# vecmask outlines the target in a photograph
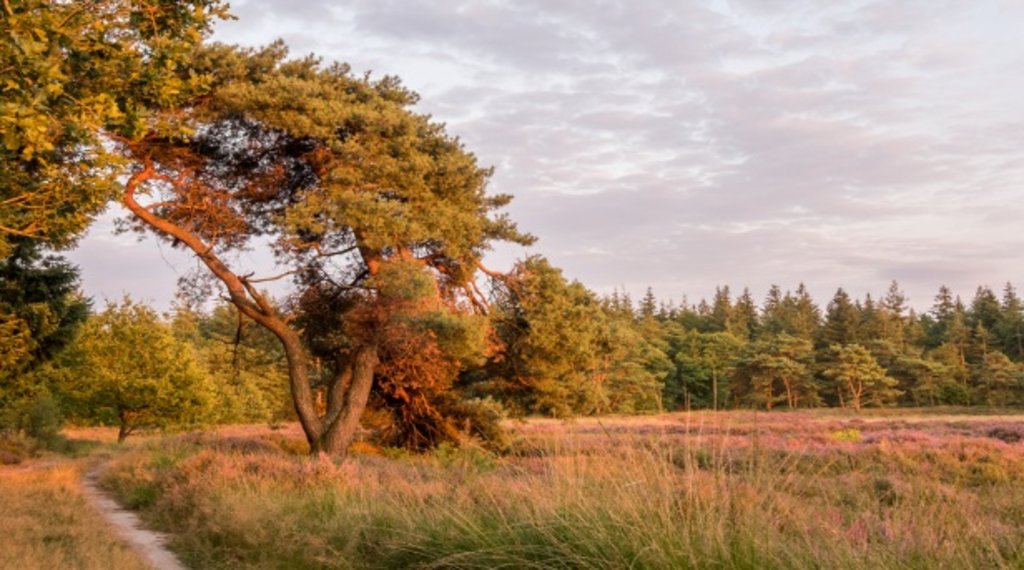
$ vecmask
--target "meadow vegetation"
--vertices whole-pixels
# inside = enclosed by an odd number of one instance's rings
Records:
[[[540,420],[514,426],[515,441],[501,457],[478,448],[443,446],[427,456],[357,444],[348,462],[306,457],[300,436],[257,430],[153,439],[116,458],[103,482],[156,528],[173,533],[172,547],[192,566],[207,568],[403,568],[407,567],[660,568],[716,567],[723,568],[1014,568],[1024,564],[1024,487],[1024,420],[1007,416],[928,416],[904,414],[855,417],[819,412],[766,413],[731,412],[563,422]]]
[[[78,466],[64,461],[56,462],[51,460],[22,467],[0,468],[0,503],[3,513],[0,517],[0,534],[3,538],[0,550],[0,568],[17,568],[23,570],[53,570],[59,568],[141,570],[149,568],[136,554],[116,537],[99,515],[88,506],[82,495],[79,482],[81,474]]]

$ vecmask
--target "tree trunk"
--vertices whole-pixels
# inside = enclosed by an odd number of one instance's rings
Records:
[[[718,410],[718,382],[717,371],[713,370],[712,373],[712,378],[713,402],[713,410],[716,411]]]
[[[350,366],[336,380],[337,384],[333,385],[328,397],[328,414],[324,417],[325,428],[319,438],[314,441],[310,441],[311,453],[316,454],[322,453],[334,456],[344,457],[353,440],[372,388],[374,371],[379,361],[377,347],[367,346],[357,351]]]
[[[849,383],[850,393],[850,402],[855,411],[859,412],[861,405],[861,399],[863,391],[863,385],[852,381]]]
[[[121,418],[119,425],[118,438],[117,440],[118,444],[122,444],[130,434],[132,430],[131,429],[125,419]]]

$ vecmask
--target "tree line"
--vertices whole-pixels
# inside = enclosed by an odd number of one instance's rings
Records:
[[[312,453],[345,454],[361,423],[375,423],[381,441],[415,449],[472,436],[497,442],[501,413],[566,416],[696,408],[842,406],[951,403],[1005,405],[1019,402],[1021,348],[1016,293],[982,295],[966,308],[948,293],[926,316],[906,311],[897,286],[882,300],[854,301],[840,291],[822,313],[802,288],[791,294],[774,288],[759,308],[747,292],[733,300],[724,286],[711,302],[671,310],[647,295],[636,307],[626,295],[597,296],[540,257],[526,258],[505,274],[481,263],[494,243],[533,244],[501,210],[512,198],[486,192],[491,171],[438,123],[414,109],[419,96],[394,77],[353,73],[347,64],[291,57],[282,41],[254,49],[208,42],[213,23],[228,13],[219,0],[101,0],[84,4],[34,0],[3,5],[0,32],[3,137],[0,154],[0,401],[8,424],[45,424],[59,406],[74,417],[119,424],[125,436],[138,426],[272,417],[286,386],[288,414],[299,421]],[[198,270],[186,280],[187,299],[224,302],[210,313],[182,310],[166,318],[129,300],[95,312],[77,292],[75,268],[45,250],[70,246],[103,207],[115,201],[130,212],[123,229],[147,233],[196,256]],[[238,253],[256,245],[269,248],[282,272],[259,276]],[[293,294],[276,300],[261,288],[274,280],[290,280]]]

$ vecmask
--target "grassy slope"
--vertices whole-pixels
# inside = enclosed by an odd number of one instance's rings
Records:
[[[1024,417],[908,415],[860,418],[819,412],[758,414],[739,412],[579,422],[570,425],[541,421],[517,427],[521,435],[511,455],[499,459],[478,451],[443,450],[430,457],[383,457],[365,453],[344,464],[301,457],[292,438],[234,429],[229,435],[173,437],[152,442],[118,457],[105,482],[157,527],[176,533],[172,545],[192,565],[205,568],[490,567],[618,568],[855,568],[872,567],[963,568],[1024,567],[1024,442]]]

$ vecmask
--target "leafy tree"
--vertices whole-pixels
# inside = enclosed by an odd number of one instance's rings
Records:
[[[998,351],[991,351],[986,354],[978,365],[975,374],[978,380],[979,399],[989,406],[1005,406],[1016,402],[1016,397],[1024,381],[1024,371],[1019,365],[1014,363],[1004,354]]]
[[[490,392],[509,404],[516,414],[537,413],[561,417],[592,411],[598,407],[599,398],[592,377],[599,365],[598,345],[601,341],[605,316],[596,297],[578,282],[569,282],[545,258],[534,256],[518,263],[508,277],[496,283],[492,317],[496,333],[501,344],[488,365]],[[611,314],[632,322],[632,316],[613,310]]]
[[[817,387],[810,372],[810,367],[813,357],[810,341],[784,334],[773,337],[763,338],[750,345],[736,367],[734,390],[738,399],[743,396],[751,404],[764,406],[770,411],[777,403],[784,403],[790,408],[819,404],[820,400]]]
[[[878,406],[892,405],[900,392],[896,387],[899,382],[888,375],[865,347],[856,344],[834,345],[830,348],[835,355],[834,360],[822,373],[833,381],[843,403],[859,410],[866,403]]]
[[[271,331],[282,344],[287,359],[294,406],[312,451],[343,455],[354,434],[383,359],[405,354],[399,347],[413,345],[409,334],[438,335],[426,325],[409,326],[409,309],[417,305],[433,313],[440,302],[449,314],[487,310],[473,279],[481,256],[493,240],[529,241],[505,217],[489,215],[510,200],[507,196],[487,196],[484,191],[490,170],[478,167],[474,157],[440,127],[408,109],[417,99],[393,78],[353,77],[345,65],[323,66],[313,58],[287,62],[284,45],[276,44],[256,52],[218,45],[198,52],[192,73],[212,78],[201,100],[151,121],[132,136],[118,139],[119,150],[139,165],[127,182],[122,198],[138,226],[194,253],[243,315]],[[295,321],[256,288],[263,281],[228,266],[224,256],[259,236],[271,237],[278,259],[297,284]],[[310,374],[309,356],[323,361],[327,380],[314,382]],[[403,288],[429,277],[430,287],[413,286],[423,303],[414,302]],[[325,410],[317,410],[316,393],[325,394]]]
[[[152,309],[126,299],[119,304],[113,304],[87,321],[77,342],[61,356],[62,367],[55,372],[55,386],[66,403],[70,417],[79,421],[119,425],[119,442],[139,428],[164,427],[202,423],[208,419],[215,403],[213,388],[189,345],[175,338],[171,330]]]
[[[674,359],[677,371],[672,377],[671,383],[666,385],[673,404],[691,407],[693,397],[700,399],[697,403],[715,410],[719,409],[723,394],[729,392],[725,381],[730,377],[744,346],[743,340],[727,332],[703,333],[692,330],[686,332],[674,353]]]
[[[176,338],[193,346],[217,393],[218,406],[216,421],[223,423],[275,422],[295,417],[287,387],[287,364],[279,342],[273,335],[241,314],[229,303],[218,303],[209,314],[198,312],[182,304],[177,305],[172,313],[171,328]]]
[[[185,101],[189,92],[205,81],[204,76],[184,73],[180,69],[216,19],[225,16],[225,6],[217,0],[188,0],[173,2],[150,0],[98,0],[87,2],[55,2],[47,0],[5,1],[0,22],[0,80],[4,95],[0,103],[1,142],[0,149],[0,259],[11,255],[13,237],[44,240],[52,246],[67,245],[115,193],[119,162],[104,144],[103,133],[131,134],[137,132],[150,110],[177,106]]]

